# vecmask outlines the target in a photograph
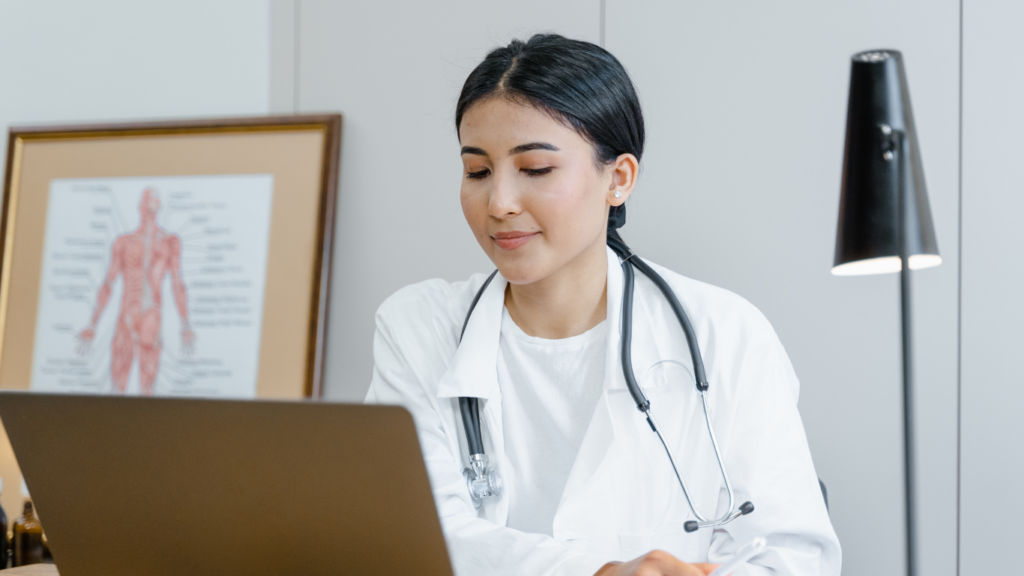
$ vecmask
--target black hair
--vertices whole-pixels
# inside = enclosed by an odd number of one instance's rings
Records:
[[[525,41],[516,39],[506,46],[493,49],[467,78],[457,103],[455,122],[458,131],[465,113],[475,102],[492,97],[503,97],[535,106],[570,126],[594,147],[596,159],[601,164],[611,164],[620,154],[631,153],[640,161],[644,147],[645,131],[640,102],[629,76],[619,61],[607,51],[593,43],[569,39],[556,34],[537,34]],[[608,222],[609,232],[625,224],[625,205],[610,209]]]

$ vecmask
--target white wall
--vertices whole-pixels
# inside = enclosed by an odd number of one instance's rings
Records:
[[[0,128],[6,133],[8,125],[68,122],[119,121],[168,118],[267,114],[269,107],[269,1],[233,0],[177,0],[173,2],[96,1],[90,2],[64,1],[0,2]]]
[[[1013,574],[1022,570],[1015,552],[1022,539],[1021,520],[1024,504],[1016,492],[1024,483],[1024,464],[1021,447],[1024,442],[1024,364],[1021,360],[1024,347],[1024,309],[1021,255],[1024,251],[1024,181],[1020,175],[1024,155],[1024,75],[1023,3],[988,0],[971,0],[964,5],[963,180],[962,361],[961,563],[965,574]]]

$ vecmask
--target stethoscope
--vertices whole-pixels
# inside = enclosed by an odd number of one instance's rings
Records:
[[[685,521],[684,528],[689,534],[701,528],[722,526],[754,510],[753,504],[748,500],[735,509],[735,497],[711,423],[707,392],[709,387],[700,351],[689,319],[671,288],[659,274],[633,253],[614,230],[608,230],[608,246],[619,256],[624,276],[621,325],[621,364],[628,389],[639,411],[645,415],[647,423],[660,440],[691,511],[697,520]],[[634,266],[657,286],[671,306],[685,335],[692,361],[697,389],[701,397],[708,432],[728,494],[728,512],[718,519],[708,519],[698,513],[678,470],[675,460],[651,412],[650,402],[638,384],[633,371],[631,356],[632,318],[634,283]],[[459,404],[467,440],[471,463],[463,471],[469,492],[476,508],[480,508],[484,499],[501,496],[504,487],[498,471],[490,465],[483,447],[479,413],[479,397],[459,397]],[[496,269],[486,280],[472,300],[460,334],[460,343],[473,311],[484,291],[497,274]]]

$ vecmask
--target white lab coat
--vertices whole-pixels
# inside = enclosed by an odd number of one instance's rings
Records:
[[[616,255],[608,249],[607,319],[608,335],[604,389],[575,460],[554,519],[552,536],[525,533],[506,527],[509,503],[523,487],[508,485],[501,499],[488,498],[480,511],[474,509],[461,471],[467,460],[467,445],[458,406],[458,396],[480,397],[484,449],[505,479],[511,477],[504,447],[505,427],[531,426],[529,421],[504,422],[496,366],[506,281],[498,274],[482,295],[459,346],[459,336],[469,304],[487,275],[481,273],[464,282],[427,281],[398,290],[378,309],[374,351],[375,369],[366,402],[400,404],[412,412],[456,574],[590,575],[610,560],[628,560],[658,548],[689,562],[721,562],[754,537],[766,536],[769,548],[736,574],[839,575],[842,555],[821,495],[797,405],[799,383],[782,345],[765,317],[745,300],[725,290],[694,281],[652,264],[672,287],[689,316],[702,351],[710,387],[709,395],[714,429],[739,503],[752,500],[756,511],[721,528],[686,534],[682,524],[692,517],[662,447],[631,398],[622,373],[619,348],[623,275]],[[686,342],[669,305],[652,282],[637,272],[633,317],[633,369],[651,402],[652,411],[676,457],[682,476],[702,516],[722,516],[728,501],[707,431]]]

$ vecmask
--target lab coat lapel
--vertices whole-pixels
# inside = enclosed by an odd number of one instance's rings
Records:
[[[497,359],[504,297],[507,281],[498,273],[481,296],[470,318],[464,334],[451,363],[439,383],[437,394],[438,398],[473,397],[488,399],[496,398],[500,396],[497,378]]]
[[[575,537],[571,523],[562,512],[572,507],[573,500],[581,494],[581,489],[597,472],[604,461],[615,439],[615,428],[609,404],[609,394],[620,394],[625,392],[626,386],[622,373],[619,352],[621,317],[621,303],[623,276],[618,257],[608,248],[607,295],[607,334],[604,388],[575,460],[560,501],[553,528],[555,537],[561,539],[570,539]]]
[[[471,315],[459,346],[451,363],[439,383],[437,397],[447,398],[474,397],[481,399],[481,426],[484,449],[492,464],[497,466],[501,474],[508,470],[508,461],[505,453],[500,389],[497,378],[497,362],[504,297],[507,281],[498,273],[485,289]],[[484,516],[500,525],[507,521],[510,495],[507,490],[503,497],[486,499],[483,506]],[[456,407],[455,413],[458,424],[460,442],[459,451],[465,459],[467,447],[461,420]]]

